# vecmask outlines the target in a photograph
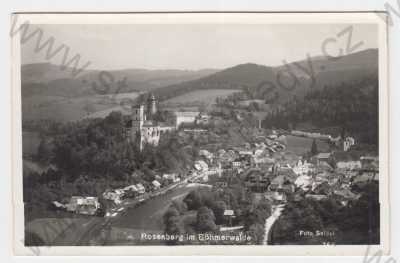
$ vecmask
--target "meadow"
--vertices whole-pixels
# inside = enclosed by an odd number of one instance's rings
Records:
[[[46,96],[38,96],[22,97],[22,106],[23,120],[32,120],[47,119],[65,122],[66,121],[73,121],[89,117],[102,117],[112,111],[111,109],[119,110],[121,104],[125,104],[131,100],[135,99],[140,93],[135,92],[127,93],[104,95],[91,95],[79,97]]]
[[[210,106],[214,104],[215,104],[217,96],[218,97],[224,98],[233,93],[238,92],[241,90],[233,89],[207,89],[205,90],[199,90],[190,92],[167,100],[164,103],[168,105],[175,104],[196,104]]]

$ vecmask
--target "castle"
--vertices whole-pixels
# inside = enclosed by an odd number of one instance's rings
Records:
[[[162,134],[172,130],[179,129],[182,124],[207,124],[209,121],[209,115],[195,111],[174,111],[174,125],[172,126],[156,120],[158,111],[157,105],[157,101],[154,95],[150,94],[145,104],[141,103],[132,106],[132,111],[130,119],[126,124],[126,129],[125,133],[129,142],[138,143],[139,149],[143,151],[144,145],[149,144],[154,146],[158,145]]]
[[[168,126],[162,123],[155,120],[154,119],[158,111],[157,106],[157,101],[152,93],[147,99],[146,112],[144,104],[132,105],[132,111],[131,120],[127,124],[127,135],[129,140],[138,144],[141,151],[146,143],[155,146],[159,145],[160,136],[164,133],[169,131],[175,128],[174,126]]]

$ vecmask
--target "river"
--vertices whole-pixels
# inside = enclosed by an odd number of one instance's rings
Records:
[[[183,200],[190,191],[205,186],[194,184],[183,184],[165,193],[147,200],[137,206],[127,208],[115,218],[109,218],[107,222],[91,232],[89,236],[80,244],[92,245],[90,244],[103,245],[129,245],[138,244],[138,240],[142,233],[163,233],[164,229],[163,220],[163,216],[174,200]]]

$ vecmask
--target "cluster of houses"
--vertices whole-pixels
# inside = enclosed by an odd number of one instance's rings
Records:
[[[128,198],[132,199],[133,198],[143,198],[144,193],[151,193],[155,191],[159,190],[164,186],[180,182],[181,178],[175,173],[169,174],[163,174],[163,176],[156,175],[154,180],[148,185],[145,186],[141,183],[130,185],[123,188],[108,190],[103,193],[103,198],[111,201],[118,205],[121,204],[124,199]]]
[[[79,214],[88,215],[96,215],[99,210],[101,207],[100,203],[97,197],[72,196],[70,199],[69,203],[65,204],[63,204],[57,201],[53,201],[52,203],[55,207],[59,209],[63,209],[66,211]]]
[[[276,139],[267,138],[261,143],[247,144],[242,147],[233,147],[227,150],[221,149],[213,153],[203,149],[199,151],[200,160],[196,161],[195,167],[198,172],[216,171],[210,174],[217,174],[221,179],[214,181],[213,186],[217,188],[225,188],[229,186],[229,178],[220,176],[228,174],[238,176],[243,180],[246,188],[253,192],[262,193],[267,199],[279,204],[287,201],[288,196],[294,196],[295,201],[304,198],[309,198],[319,200],[325,199],[333,196],[345,206],[352,200],[356,200],[361,196],[352,190],[352,185],[378,180],[379,175],[378,170],[379,162],[377,157],[365,156],[355,159],[344,159],[337,156],[333,153],[320,153],[306,160],[296,156],[296,160],[278,159],[273,157],[275,152],[283,150],[285,146]],[[350,137],[345,139],[350,145],[354,145],[354,140]],[[349,156],[344,150],[344,156]]]
[[[208,124],[210,120],[210,116],[207,114],[201,112],[195,111],[192,112],[188,111],[176,111],[175,113],[174,111],[176,128],[177,129],[183,124]]]
[[[201,149],[190,174],[195,175],[196,180],[201,180],[202,183],[209,182],[210,175],[220,179],[213,182],[213,187],[220,189],[228,187],[230,181],[225,178],[237,176],[243,181],[246,188],[250,191],[263,194],[265,198],[275,203],[281,204],[286,202],[289,196],[294,196],[295,201],[304,198],[309,198],[320,200],[333,196],[339,199],[343,205],[347,205],[350,201],[358,199],[360,195],[352,191],[352,185],[378,180],[379,175],[378,171],[379,161],[377,157],[363,156],[356,160],[350,158],[346,159],[331,153],[320,153],[306,160],[295,156],[290,161],[285,154],[281,154],[285,148],[282,137],[274,133],[270,136],[264,137],[261,143],[247,143],[240,147],[232,147],[211,152],[205,149]],[[164,186],[178,183],[182,178],[176,174],[163,174],[162,176],[156,175],[153,181],[144,185],[140,183],[127,186],[122,188],[106,190],[101,196],[119,206],[125,199],[143,199],[145,194],[159,193]],[[70,212],[89,215],[95,215],[100,208],[98,197],[89,197],[73,196],[68,204],[53,202],[55,206]],[[348,136],[344,141],[351,147],[355,140]],[[348,155],[344,150],[344,157]]]
[[[200,150],[199,155],[202,159],[196,162],[195,167],[202,166],[216,164],[220,165],[224,169],[242,169],[247,168],[253,166],[257,166],[264,163],[271,163],[274,161],[270,158],[270,154],[285,149],[285,145],[276,141],[272,142],[271,140],[265,144],[264,142],[251,144],[247,143],[242,147],[232,147],[226,150],[224,149],[219,149],[215,154],[210,152],[206,150]]]
[[[352,190],[352,186],[379,180],[379,163],[377,157],[360,157],[359,160],[335,160],[335,156],[329,153],[322,153],[311,158],[310,162],[304,160],[300,160],[291,168],[289,164],[284,167],[278,167],[276,171],[267,173],[264,180],[268,184],[266,193],[266,197],[274,201],[285,202],[288,194],[292,193],[296,200],[300,200],[305,197],[320,200],[334,196],[338,200],[345,206],[351,201],[359,199],[360,195]]]
[[[122,203],[123,199],[128,198],[133,198],[143,194],[146,192],[145,187],[140,183],[139,183],[135,185],[130,185],[123,188],[116,189],[110,190],[105,191],[102,195],[104,199],[112,201],[116,204],[118,204]]]
[[[142,201],[146,198],[145,194],[149,194],[148,196],[160,189],[164,186],[169,185],[180,182],[181,178],[177,174],[173,173],[171,174],[163,174],[162,178],[161,176],[156,175],[156,179],[149,184],[145,185],[141,183],[134,184],[121,188],[113,189],[109,189],[102,193],[102,199],[110,201],[118,207],[125,199]],[[101,205],[98,197],[84,196],[72,196],[67,204],[63,204],[57,201],[53,201],[52,203],[55,208],[63,210],[74,213],[85,215],[97,215],[101,208],[105,209]]]
[[[326,160],[326,158],[333,158],[330,154],[326,153],[317,155],[309,162],[305,160],[299,160],[293,167],[289,164],[279,166],[276,163],[266,170],[258,169],[251,169],[245,177],[245,185],[250,191],[255,192],[264,193],[265,197],[273,202],[282,203],[286,202],[290,193],[296,200],[300,200],[305,197],[320,200],[333,196],[345,206],[351,201],[359,199],[360,195],[352,191],[353,184],[361,184],[379,180],[378,165],[377,157],[362,157],[358,160],[336,161],[336,167],[332,167]]]

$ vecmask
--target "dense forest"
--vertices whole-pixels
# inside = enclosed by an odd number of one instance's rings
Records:
[[[360,142],[370,144],[377,144],[378,140],[378,82],[377,78],[369,77],[356,82],[344,83],[338,86],[327,86],[322,89],[316,89],[309,92],[305,95],[304,100],[294,97],[280,108],[273,111],[264,119],[263,123],[264,127],[272,127],[288,129],[295,129],[299,123],[306,122],[311,122],[314,127],[329,127],[336,126],[355,137]]]
[[[226,98],[218,98],[217,103],[219,106],[232,109],[239,108],[246,110],[250,113],[255,112],[264,111],[268,112],[261,122],[264,128],[279,128],[287,130],[295,129],[306,122],[310,128],[319,131],[331,128],[336,132],[327,131],[334,136],[346,134],[355,137],[358,142],[373,145],[377,145],[378,141],[378,117],[379,99],[378,78],[373,73],[356,81],[341,82],[341,84],[327,85],[321,88],[308,89],[304,94],[299,96],[294,92],[283,99],[281,94],[275,87],[261,86],[246,88],[239,92],[231,94]],[[247,107],[241,102],[248,101]]]
[[[38,128],[42,137],[37,153],[34,157],[34,161],[43,165],[47,164],[51,168],[41,173],[24,170],[24,199],[28,213],[28,217],[45,217],[49,206],[52,201],[65,201],[72,195],[100,196],[108,188],[115,188],[141,182],[147,187],[154,180],[157,173],[169,172],[184,173],[192,164],[199,150],[194,146],[188,145],[174,132],[164,135],[158,147],[147,145],[141,153],[136,144],[127,142],[125,135],[125,120],[121,112],[113,112],[104,119],[93,119],[70,123],[43,122],[41,126],[33,123],[27,124],[31,129]]]
[[[243,226],[245,233],[251,237],[253,244],[261,244],[263,240],[265,219],[271,215],[271,205],[264,197],[256,201],[253,195],[249,191],[244,191],[244,187],[240,185],[239,179],[233,185],[223,191],[206,189],[194,190],[187,195],[182,201],[173,203],[164,215],[165,234],[178,234],[187,233],[191,234],[200,233],[219,233],[219,226]],[[224,211],[231,208],[236,216],[231,221],[224,216]]]
[[[376,182],[371,182],[351,189],[362,195],[359,199],[351,202],[346,206],[341,205],[340,198],[332,197],[326,200],[318,201],[310,199],[303,199],[298,202],[289,202],[279,220],[277,221],[272,230],[272,244],[321,244],[325,242],[338,245],[365,244],[379,244],[380,236],[380,218],[379,213],[380,209],[379,198],[379,186]],[[299,231],[309,231],[313,233],[317,231],[328,231],[335,234],[331,236],[322,236],[311,238],[301,235]]]

